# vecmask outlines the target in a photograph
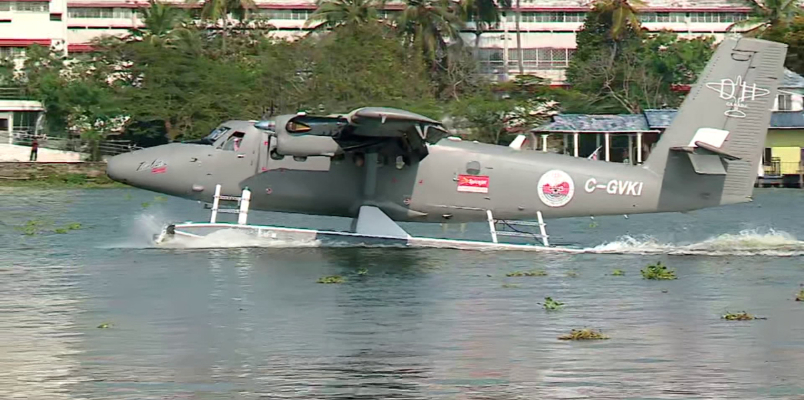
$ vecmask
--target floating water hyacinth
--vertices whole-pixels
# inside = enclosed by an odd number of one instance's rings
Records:
[[[543,307],[547,310],[556,310],[560,308],[564,303],[553,300],[551,297],[545,297],[545,301],[543,305]]]
[[[614,276],[624,276],[625,274],[625,272],[619,269],[615,269],[612,273],[611,275]]]
[[[535,270],[531,271],[517,271],[509,273],[506,274],[507,277],[520,277],[529,276],[527,277],[536,276],[547,276],[547,272],[543,270]]]
[[[677,279],[676,275],[674,270],[670,270],[664,265],[660,261],[653,265],[649,265],[644,269],[640,271],[644,279],[663,280],[670,280]]]
[[[766,319],[768,318],[759,317],[749,314],[744,311],[740,313],[727,313],[721,318],[732,321],[742,321],[760,319]]]
[[[334,275],[336,276],[331,276],[323,277],[318,279],[317,283],[328,284],[339,284],[345,282],[345,280],[342,276]]]
[[[559,340],[605,340],[610,338],[602,334],[601,332],[590,329],[583,328],[579,330],[573,329],[569,334],[558,337]]]

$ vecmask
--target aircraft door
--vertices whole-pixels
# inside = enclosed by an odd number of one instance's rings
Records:
[[[269,153],[271,146],[271,140],[275,140],[275,138],[265,132],[261,132],[261,141],[259,145],[258,160],[258,166],[257,173],[261,173],[267,171],[269,166]]]
[[[257,171],[259,159],[259,151],[262,140],[262,133],[252,129],[233,129],[226,139],[220,144],[216,152],[216,156],[219,160],[212,174],[225,176],[227,181],[233,179],[242,180],[254,175]]]

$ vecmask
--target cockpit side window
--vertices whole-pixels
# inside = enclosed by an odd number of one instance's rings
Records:
[[[227,151],[240,151],[243,141],[245,133],[237,131],[232,134],[223,144],[221,148]]]
[[[223,135],[231,129],[231,128],[224,126],[220,126],[212,131],[210,134],[205,137],[205,138],[208,142],[213,143],[217,140]]]

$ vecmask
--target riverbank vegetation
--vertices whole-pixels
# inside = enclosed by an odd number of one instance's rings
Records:
[[[505,83],[485,81],[472,50],[459,33],[473,31],[477,40],[499,21],[511,2],[408,0],[401,11],[393,13],[382,10],[379,2],[359,0],[324,0],[306,23],[315,29],[296,41],[277,39],[277,31],[250,2],[214,2],[220,6],[202,8],[199,18],[191,20],[185,10],[154,1],[142,11],[146,27],[123,38],[104,37],[95,41],[91,53],[74,55],[68,60],[43,48],[30,47],[23,66],[15,76],[10,63],[6,63],[0,75],[3,86],[20,86],[46,105],[49,135],[73,133],[95,141],[115,132],[144,146],[204,136],[221,121],[229,119],[260,119],[287,112],[340,113],[364,106],[395,106],[440,119],[471,139],[506,144],[516,133],[544,122],[553,113],[625,113],[650,108],[678,106],[685,95],[673,88],[694,82],[713,50],[713,38],[681,39],[671,32],[649,32],[641,28],[636,5],[624,0],[597,0],[577,37],[577,49],[567,71],[569,87],[552,87],[549,82],[534,76],[519,75]],[[773,27],[756,31],[758,35],[780,37],[789,42],[801,41],[798,29],[804,25],[792,11],[781,16],[758,9],[751,21]],[[217,22],[226,13],[239,17],[236,22],[223,26]]]

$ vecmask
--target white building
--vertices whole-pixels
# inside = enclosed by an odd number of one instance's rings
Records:
[[[70,53],[88,51],[91,39],[105,34],[116,35],[126,34],[128,29],[143,25],[136,9],[149,5],[145,0],[98,0],[0,1],[0,56],[22,54],[26,46],[33,44],[49,45]],[[576,33],[582,26],[585,15],[593,2],[589,0],[520,0],[520,8],[508,13],[503,24],[481,35],[480,44],[480,61],[483,72],[503,79],[518,72],[514,11],[521,13],[520,35],[525,72],[549,79],[559,85],[564,79],[564,71],[575,48]],[[645,0],[647,7],[641,10],[643,26],[650,30],[670,29],[685,37],[713,34],[719,41],[730,24],[744,18],[750,10],[745,1],[737,0]],[[259,8],[259,14],[268,19],[277,29],[276,34],[280,36],[298,35],[305,32],[304,22],[315,9],[315,0],[255,0]],[[391,1],[387,7],[389,13],[402,7],[400,1]],[[468,31],[464,35],[467,43],[474,44],[475,34]],[[171,0],[171,3],[187,7],[184,1]]]

